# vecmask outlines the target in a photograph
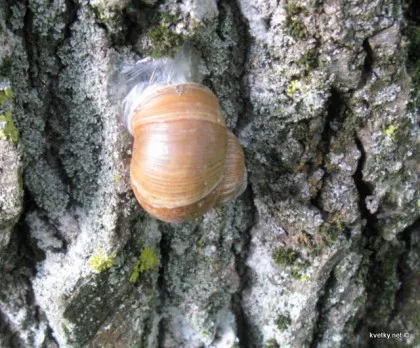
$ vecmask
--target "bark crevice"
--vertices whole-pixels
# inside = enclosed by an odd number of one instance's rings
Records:
[[[239,253],[234,249],[232,247],[232,251],[235,257],[235,269],[240,279],[240,283],[238,291],[232,295],[231,307],[236,319],[237,331],[240,348],[247,348],[252,347],[251,326],[243,307],[243,293],[250,285],[251,280],[250,269],[246,263],[249,252],[252,237],[251,234],[251,230],[255,224],[257,211],[254,205],[254,196],[251,185],[249,183],[245,199],[251,207],[249,212],[250,220],[247,228],[242,234],[240,243],[242,247]]]

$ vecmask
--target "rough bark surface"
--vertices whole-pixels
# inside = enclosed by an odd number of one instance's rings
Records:
[[[418,172],[418,99],[419,67],[416,61],[420,40],[417,5],[388,0],[288,0],[169,0],[163,1],[59,0],[0,0],[0,347],[224,347],[416,347],[420,345],[420,250]],[[185,41],[190,41],[201,57],[204,82],[219,98],[228,123],[245,148],[249,186],[239,199],[196,220],[180,224],[161,223],[146,214],[136,202],[129,185],[130,137],[119,122],[119,106],[112,94],[117,70],[141,57],[171,55]]]

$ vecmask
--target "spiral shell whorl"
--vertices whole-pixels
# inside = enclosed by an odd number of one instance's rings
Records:
[[[142,97],[142,101],[134,111],[131,123],[134,139],[133,154],[130,171],[133,190],[140,204],[151,214],[163,221],[178,222],[199,216],[216,205],[225,203],[242,193],[246,185],[246,174],[243,150],[235,136],[226,128],[224,119],[218,100],[209,89],[199,84],[189,83],[157,88]]]

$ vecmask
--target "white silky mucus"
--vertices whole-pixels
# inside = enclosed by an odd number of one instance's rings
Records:
[[[132,135],[131,123],[134,112],[150,94],[152,94],[161,88],[166,86],[191,82],[200,83],[202,78],[199,72],[199,68],[200,60],[191,48],[189,44],[185,44],[180,52],[175,55],[173,59],[169,58],[158,58],[160,59],[145,58],[138,61],[132,66],[125,66],[121,69],[120,82],[123,91],[129,91],[123,98],[121,105],[122,122]]]

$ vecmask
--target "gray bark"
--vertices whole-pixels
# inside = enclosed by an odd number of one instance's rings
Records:
[[[86,0],[24,1],[0,0],[0,347],[391,347],[420,345],[420,252],[418,171],[418,81],[416,60],[416,5],[389,1],[349,1],[199,0],[136,1]],[[204,82],[220,100],[228,125],[244,145],[249,180],[246,192],[234,202],[214,210],[191,222],[172,224],[160,222],[146,214],[136,201],[129,186],[130,137],[119,121],[119,106],[112,92],[117,82],[115,75],[122,65],[133,63],[138,57],[172,54],[185,40],[190,42],[201,57]],[[14,125],[20,134],[15,138]]]

